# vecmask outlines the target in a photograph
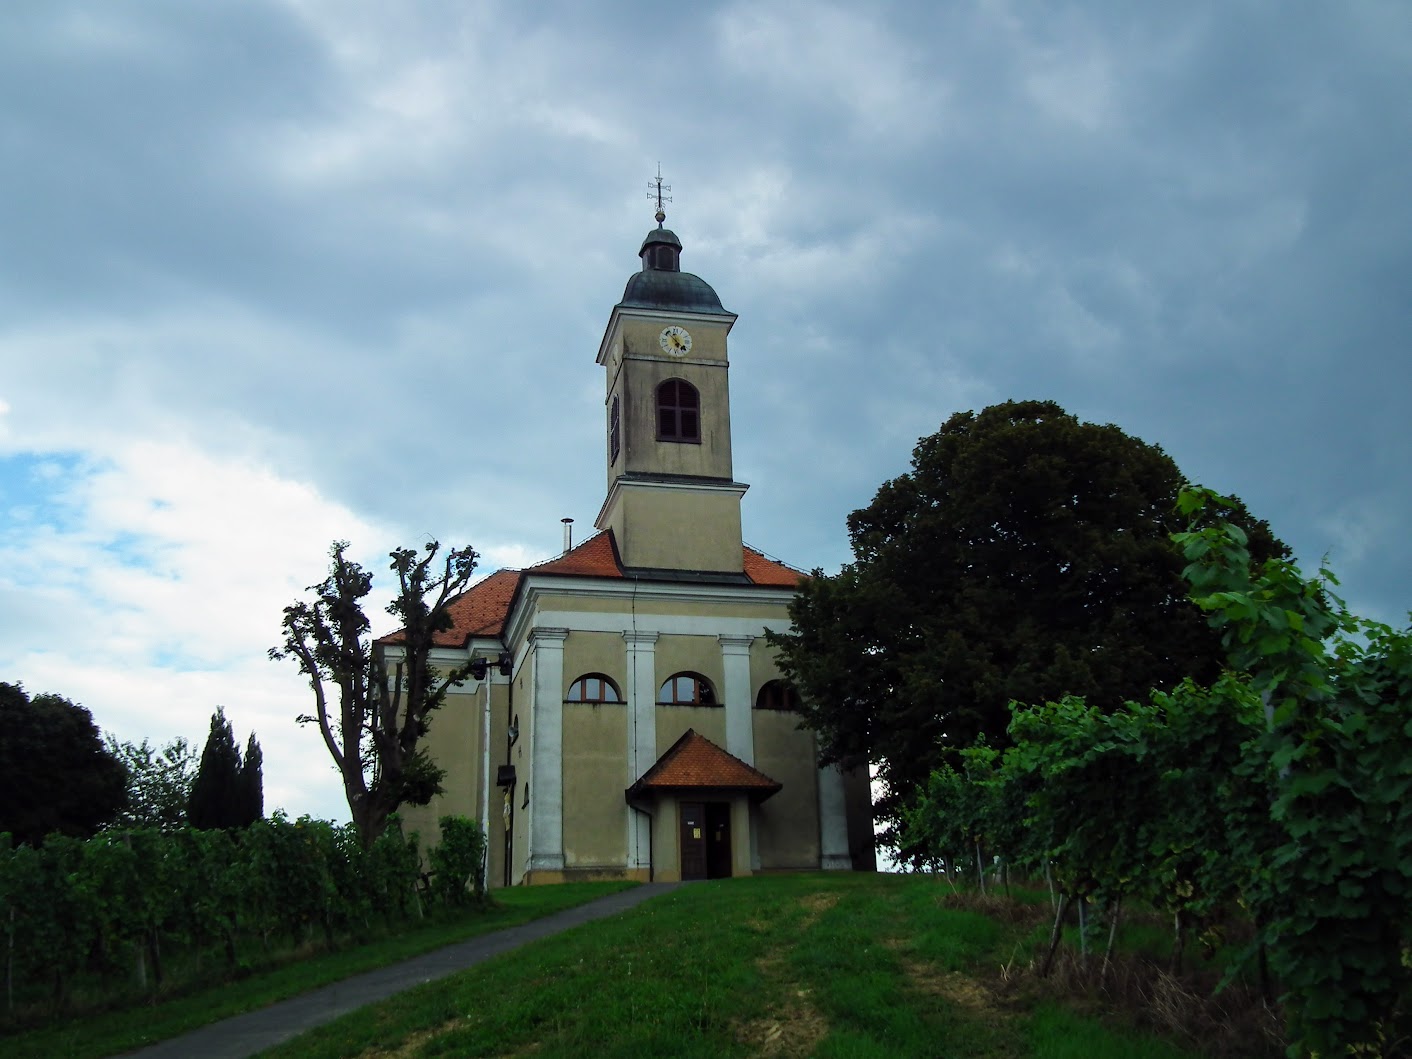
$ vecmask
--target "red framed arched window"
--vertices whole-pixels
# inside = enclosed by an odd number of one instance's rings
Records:
[[[571,685],[565,698],[565,702],[597,704],[620,704],[624,701],[616,684],[609,678],[601,674],[594,673],[580,677]]]
[[[699,674],[688,672],[681,672],[670,677],[662,684],[658,698],[658,705],[669,705],[715,706],[719,705],[712,686],[708,680]]]

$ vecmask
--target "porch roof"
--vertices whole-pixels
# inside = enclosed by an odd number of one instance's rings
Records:
[[[689,729],[659,759],[656,763],[625,791],[626,800],[631,802],[647,795],[661,793],[704,793],[710,791],[738,792],[747,794],[755,801],[764,801],[782,789],[782,784],[723,749],[693,729]]]

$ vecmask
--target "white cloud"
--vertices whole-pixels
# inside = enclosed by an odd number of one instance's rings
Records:
[[[351,538],[360,557],[387,551],[388,532],[324,498],[306,484],[284,479],[264,468],[169,443],[138,441],[123,445],[101,462],[77,464],[65,478],[48,477],[48,522],[12,524],[0,532],[0,592],[9,602],[0,663],[7,680],[21,680],[34,691],[57,691],[87,704],[101,727],[123,738],[204,738],[207,719],[216,705],[224,705],[237,729],[258,729],[265,754],[269,805],[325,814],[340,812],[324,763],[309,765],[323,750],[291,724],[295,714],[308,708],[308,691],[292,665],[277,666],[264,655],[278,640],[282,608],[323,575],[330,540]],[[367,562],[378,573],[384,563]]]

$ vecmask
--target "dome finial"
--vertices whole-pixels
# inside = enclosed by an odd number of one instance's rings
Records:
[[[656,198],[656,211],[654,216],[660,229],[663,225],[666,218],[664,208],[664,203],[672,202],[671,195],[664,195],[664,192],[670,192],[671,187],[663,183],[659,161],[656,179],[649,182],[649,188],[648,195],[649,199]]]

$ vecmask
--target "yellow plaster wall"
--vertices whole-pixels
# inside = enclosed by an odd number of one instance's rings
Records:
[[[682,359],[726,361],[728,324],[724,321],[718,322],[664,316],[661,320],[624,319],[620,334],[623,352],[630,356],[661,357],[674,363],[676,358],[667,358],[660,345],[660,334],[664,327],[675,324],[685,327],[693,337],[690,357]]]
[[[673,796],[665,795],[658,798],[652,821],[652,852],[654,881],[671,882],[680,880],[680,861],[678,800]]]
[[[608,525],[613,529],[623,563],[628,566],[668,569],[739,572],[743,567],[741,544],[740,499],[735,493],[699,492],[684,489],[630,487],[619,490],[606,516]]]
[[[572,631],[565,645],[564,667],[565,693],[575,680],[591,673],[600,673],[611,678],[621,693],[624,689],[626,673],[626,645],[621,633]]]
[[[692,729],[723,748],[725,744],[725,709],[720,707],[659,706],[656,715],[657,752],[659,757],[677,741],[688,729]]]
[[[724,675],[720,644],[714,636],[662,635],[656,643],[655,654],[656,678],[652,692],[655,696],[668,677],[680,672],[696,672],[708,679],[715,690],[718,702],[722,701]]]
[[[625,757],[627,708],[620,705],[591,705],[566,703],[563,709],[564,780],[563,797],[563,822],[565,869],[614,865],[620,868],[626,863],[626,846]]]
[[[437,821],[444,815],[461,815],[479,821],[482,709],[484,691],[454,692],[448,695],[442,707],[431,715],[431,723],[421,743],[438,766],[447,771],[443,783],[444,793],[436,796],[425,806],[405,805],[399,811],[407,834],[414,832],[420,834],[423,851],[440,841],[440,829]]]
[[[756,638],[750,649],[751,700],[752,706],[758,697],[761,687],[770,680],[778,679],[782,677],[777,665],[775,652],[762,634]],[[767,628],[783,631],[789,629],[789,623],[784,606],[770,608],[763,620]]]
[[[512,885],[523,880],[524,868],[528,854],[528,813],[523,804],[526,785],[532,782],[531,756],[527,751],[533,740],[533,712],[530,706],[532,699],[534,657],[532,653],[526,656],[514,678],[514,710],[519,718],[520,737],[510,753],[517,770],[517,784],[513,792],[513,821],[512,856],[510,876]]]
[[[708,601],[672,601],[648,598],[641,594],[652,588],[644,581],[634,599],[631,581],[623,580],[619,596],[570,596],[554,593],[544,593],[537,597],[536,612],[557,613],[569,612],[623,614],[623,628],[631,628],[631,613],[635,611],[638,616],[659,615],[710,618],[716,617],[757,620],[765,625],[783,629],[788,627],[787,603],[725,604]],[[760,638],[752,647],[752,678],[757,665],[773,666],[773,654]],[[605,635],[620,638],[620,633],[592,634],[574,631],[565,648],[578,636]]]
[[[753,710],[755,766],[782,784],[783,789],[761,805],[757,812],[757,843],[762,869],[817,868],[820,862],[818,796],[813,733],[797,730],[798,715],[790,712]]]

